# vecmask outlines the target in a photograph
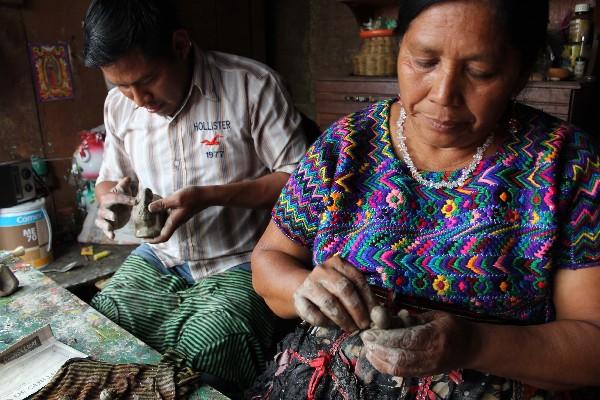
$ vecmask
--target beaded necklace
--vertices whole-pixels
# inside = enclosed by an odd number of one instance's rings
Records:
[[[404,129],[404,125],[407,115],[403,107],[401,108],[399,117],[397,121],[398,135],[398,148],[402,156],[410,171],[412,177],[420,184],[427,187],[436,189],[445,188],[451,189],[463,186],[466,181],[481,161],[486,150],[493,142],[495,137],[493,132],[490,134],[482,145],[478,147],[469,165],[462,169],[460,176],[457,179],[449,181],[444,180],[436,182],[424,178],[415,166],[410,156],[405,142]]]

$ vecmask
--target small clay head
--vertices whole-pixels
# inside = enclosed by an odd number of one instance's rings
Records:
[[[135,236],[141,238],[153,238],[159,235],[163,227],[167,217],[167,213],[162,211],[160,212],[153,213],[148,210],[148,205],[154,201],[160,199],[160,196],[153,194],[152,190],[148,188],[143,189],[141,187],[136,198],[136,203],[132,210],[135,229]]]
[[[18,288],[19,284],[18,280],[10,269],[7,265],[0,264],[0,297],[8,296],[15,292]]]

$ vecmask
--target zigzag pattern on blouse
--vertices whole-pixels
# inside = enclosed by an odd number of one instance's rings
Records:
[[[498,144],[497,154],[483,159],[463,188],[436,189],[420,186],[411,176],[406,166],[394,153],[389,129],[391,100],[387,100],[346,117],[333,124],[310,149],[284,190],[273,212],[273,220],[288,237],[313,250],[315,265],[338,253],[365,273],[370,283],[395,291],[398,296],[452,306],[470,313],[484,314],[514,320],[542,321],[552,319],[551,290],[552,275],[556,268],[578,268],[600,264],[600,213],[600,165],[598,157],[586,134],[565,123],[525,106],[516,109],[521,128],[518,134],[506,134]],[[438,172],[425,172],[427,179],[442,179],[445,174]],[[449,179],[455,178],[459,171],[447,174]]]

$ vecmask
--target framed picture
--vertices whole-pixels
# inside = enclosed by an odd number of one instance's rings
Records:
[[[29,50],[34,82],[37,96],[39,101],[42,102],[70,99],[74,97],[73,80],[68,47],[66,43],[59,42],[55,44],[29,44]]]

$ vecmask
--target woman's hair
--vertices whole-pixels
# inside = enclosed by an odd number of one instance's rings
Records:
[[[90,67],[99,67],[112,64],[121,57],[135,50],[139,50],[148,59],[171,56],[172,36],[173,32],[181,27],[172,2],[163,0],[92,0],[86,14],[84,21],[84,44],[83,49],[84,63]]]
[[[499,26],[502,30],[510,46],[518,51],[520,58],[521,71],[528,74],[533,67],[540,51],[546,44],[547,27],[549,16],[549,7],[548,0],[472,0],[486,2],[494,12]],[[396,32],[399,36],[403,36],[409,28],[411,22],[422,12],[429,7],[438,4],[457,0],[399,0],[399,14]]]

